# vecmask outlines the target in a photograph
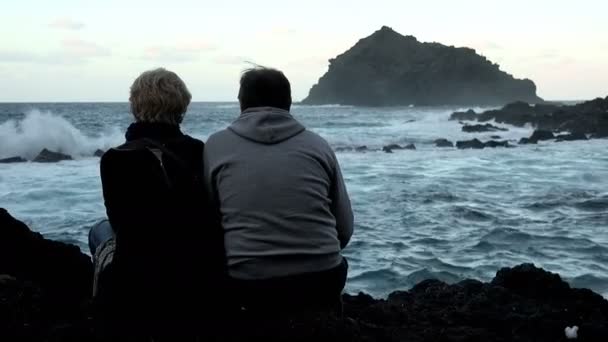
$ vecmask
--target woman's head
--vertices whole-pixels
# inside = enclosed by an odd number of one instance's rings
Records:
[[[134,81],[130,89],[130,95],[129,99],[132,113],[135,117],[136,121],[166,123],[175,125],[179,125],[182,121],[191,100],[191,95],[183,81],[174,73],[163,68],[159,68],[144,72]]]

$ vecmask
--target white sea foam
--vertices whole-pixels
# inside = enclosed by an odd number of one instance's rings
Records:
[[[41,150],[45,148],[78,157],[89,156],[97,149],[106,149],[117,144],[122,138],[122,134],[117,128],[94,137],[86,135],[64,118],[49,112],[43,112],[36,110],[31,110],[21,121],[10,120],[0,124],[0,158],[19,156],[32,160]]]

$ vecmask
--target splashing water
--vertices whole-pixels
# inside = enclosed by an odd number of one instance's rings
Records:
[[[48,112],[42,112],[38,110],[32,110],[26,114],[22,120],[8,120],[0,125],[0,158],[19,156],[32,160],[41,150],[45,148],[70,155],[74,157],[91,156],[96,149],[106,149],[120,142],[123,135],[117,127],[98,136],[88,136],[84,134],[65,118]]]

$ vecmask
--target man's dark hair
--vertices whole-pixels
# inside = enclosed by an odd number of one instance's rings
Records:
[[[238,97],[241,109],[243,111],[249,108],[258,107],[275,107],[289,111],[292,103],[291,94],[291,89],[289,81],[283,73],[276,69],[258,66],[253,68],[245,70],[242,75],[240,81],[240,88]]]

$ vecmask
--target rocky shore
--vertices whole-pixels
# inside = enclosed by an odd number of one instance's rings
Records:
[[[575,105],[563,105],[541,104],[531,105],[524,102],[517,102],[511,103],[499,109],[486,111],[479,114],[472,110],[464,112],[456,112],[451,115],[450,120],[474,121],[485,122],[493,120],[498,123],[507,124],[520,127],[529,124],[542,131],[557,132],[569,132],[568,140],[585,140],[589,138],[608,138],[608,97],[583,102]],[[491,127],[486,125],[477,125],[469,127]]]
[[[576,337],[580,341],[608,341],[608,301],[589,289],[573,289],[557,275],[527,264],[499,270],[493,280],[486,283],[468,279],[452,285],[436,280],[425,280],[409,290],[392,292],[386,299],[376,299],[362,293],[355,295],[344,294],[344,318],[325,315],[305,315],[257,322],[241,327],[229,322],[220,340],[343,341],[561,341]],[[97,341],[90,318],[90,296],[92,269],[90,258],[71,245],[46,239],[0,208],[0,341]]]

